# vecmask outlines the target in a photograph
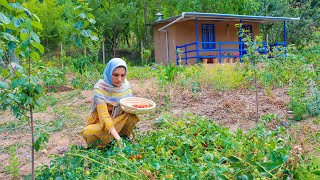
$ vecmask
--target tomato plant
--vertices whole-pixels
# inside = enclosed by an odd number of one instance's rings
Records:
[[[81,147],[74,147],[62,157],[58,157],[52,161],[50,166],[46,165],[37,169],[37,179],[47,179],[51,177],[59,178],[98,178],[103,176],[104,178],[135,179],[168,179],[177,177],[183,179],[244,179],[267,178],[273,179],[292,178],[294,169],[289,164],[291,149],[289,139],[284,127],[279,126],[274,129],[269,129],[263,124],[258,124],[258,126],[248,132],[244,132],[240,129],[235,132],[230,132],[228,128],[222,127],[203,117],[197,116],[191,114],[187,114],[181,118],[169,116],[163,116],[162,119],[164,119],[157,130],[140,134],[139,138],[136,143],[126,142],[126,146],[121,150],[116,146],[111,146],[101,150],[97,149],[92,149],[86,150]]]

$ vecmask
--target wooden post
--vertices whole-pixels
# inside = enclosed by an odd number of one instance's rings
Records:
[[[61,41],[60,48],[60,60],[62,64],[61,68],[62,67],[64,67],[62,58],[63,52],[63,46]]]
[[[140,50],[141,62],[143,65],[143,55],[142,57],[143,53],[144,45],[143,44],[143,40],[141,40],[141,49]]]
[[[104,45],[104,41],[102,41],[102,52],[103,60],[103,64],[105,64],[105,52]]]

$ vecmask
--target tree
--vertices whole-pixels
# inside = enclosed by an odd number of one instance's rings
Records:
[[[25,118],[30,120],[31,140],[32,148],[31,146],[32,164],[32,179],[34,179],[34,150],[38,147],[34,140],[34,133],[33,110],[36,105],[40,105],[39,97],[41,96],[42,90],[35,72],[31,72],[31,61],[37,61],[41,58],[39,53],[43,53],[44,49],[40,42],[39,36],[37,33],[43,28],[38,17],[27,9],[18,3],[8,3],[4,0],[0,0],[0,6],[1,10],[0,15],[0,59],[4,59],[4,62],[7,63],[7,68],[1,71],[1,75],[3,78],[0,82],[0,107],[5,111],[8,107],[16,117],[20,119]],[[16,56],[18,56],[27,67],[27,71],[17,71],[11,62],[8,52],[14,51]],[[48,141],[47,135],[45,135],[38,141],[38,144],[44,141]],[[10,74],[10,69],[14,73]]]

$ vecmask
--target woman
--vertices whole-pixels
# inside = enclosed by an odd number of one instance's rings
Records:
[[[119,103],[120,99],[132,96],[132,90],[130,85],[126,78],[128,72],[126,63],[122,59],[118,58],[112,58],[108,63],[104,71],[104,80],[100,79],[94,86],[94,95],[92,103],[92,108],[91,113],[87,119],[87,126],[83,130],[82,134],[86,142],[88,147],[92,144],[96,143],[95,145],[98,147],[103,147],[110,143],[113,138],[117,140],[118,147],[122,149],[121,136],[129,137],[134,127],[139,120],[137,116],[133,114],[127,113],[122,110]]]

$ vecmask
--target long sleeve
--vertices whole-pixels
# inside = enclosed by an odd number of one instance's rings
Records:
[[[101,128],[106,131],[109,132],[114,128],[114,124],[112,120],[108,111],[108,108],[106,103],[99,103],[96,108],[97,108],[97,110],[99,118]]]

